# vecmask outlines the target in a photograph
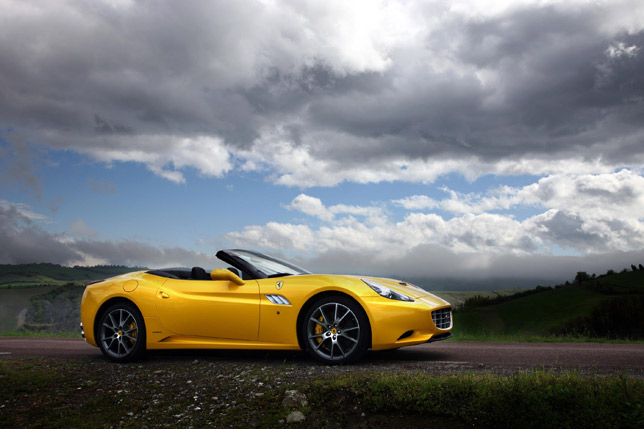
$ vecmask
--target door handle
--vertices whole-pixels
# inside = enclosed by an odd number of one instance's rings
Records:
[[[159,291],[159,296],[164,299],[166,299],[170,298],[170,295],[165,292],[161,291],[160,293]]]

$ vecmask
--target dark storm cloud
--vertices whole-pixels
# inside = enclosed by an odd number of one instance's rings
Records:
[[[604,250],[605,242],[601,235],[583,230],[584,221],[578,214],[572,213],[566,213],[558,210],[551,218],[543,220],[536,225],[539,227],[538,235],[550,242],[556,243],[562,246],[589,249],[594,249],[598,251]]]
[[[597,30],[603,10],[570,11],[560,8],[532,8],[489,20],[458,22],[463,31],[455,54],[462,68],[458,74],[433,72],[430,65],[409,72],[409,64],[396,62],[387,74],[398,83],[395,89],[376,95],[357,91],[337,96],[333,94],[311,103],[312,122],[329,128],[337,127],[354,136],[376,137],[380,140],[367,149],[352,145],[341,147],[329,146],[328,157],[333,150],[358,159],[367,152],[387,154],[398,153],[411,158],[425,158],[439,154],[471,154],[487,159],[515,158],[524,155],[547,155],[553,157],[591,158],[605,156],[616,162],[631,162],[634,154],[641,163],[644,145],[636,149],[631,142],[641,142],[641,122],[644,117],[644,78],[644,32],[607,36]],[[639,47],[636,54],[611,57],[607,51],[618,43]],[[483,82],[477,73],[483,71],[495,75],[491,83]]]
[[[546,242],[555,243],[560,247],[579,249],[586,253],[598,253],[607,252],[615,249],[617,243],[622,249],[629,248],[637,248],[641,246],[641,229],[638,223],[633,223],[632,221],[614,218],[596,219],[583,219],[582,214],[563,211],[555,211],[552,215],[548,214],[535,217],[533,234]]]
[[[450,12],[438,4],[391,3],[417,26],[403,36],[386,37],[388,28],[375,25],[366,36],[358,29],[376,13],[355,14],[334,4],[286,2],[269,5],[260,2],[240,1],[232,2],[136,2],[120,7],[101,2],[60,4],[8,2],[3,7],[8,18],[0,30],[0,125],[14,127],[35,143],[92,153],[104,160],[128,158],[111,154],[109,150],[136,151],[151,136],[168,136],[167,146],[182,138],[209,136],[221,139],[230,151],[249,150],[268,141],[274,127],[290,131],[279,136],[295,147],[304,145],[315,159],[329,162],[336,170],[373,160],[460,159],[466,155],[490,162],[536,157],[631,165],[644,162],[641,125],[644,114],[644,31],[635,25],[627,32],[630,10],[637,14],[638,2],[517,6],[491,16]],[[365,4],[361,7],[389,7]]]
[[[63,235],[52,234],[44,230],[17,206],[0,201],[0,237],[0,264],[42,263],[73,264],[81,263],[85,260],[98,260],[109,264],[158,267],[171,265],[188,266],[199,265],[209,268],[221,265],[214,256],[176,247],[166,248],[153,246],[132,240],[118,242],[95,240],[69,240]]]
[[[69,131],[87,139],[94,133],[103,134],[107,131],[129,130],[138,133],[162,131],[172,133],[216,132],[236,140],[235,132],[246,138],[253,121],[247,103],[221,82],[233,80],[237,67],[250,60],[242,57],[235,48],[243,49],[243,39],[237,40],[230,34],[233,20],[252,11],[252,4],[202,5],[191,3],[136,3],[132,8],[118,9],[97,2],[89,4],[33,5],[44,14],[19,14],[0,31],[1,84],[3,95],[0,105],[0,115],[7,124],[31,129]],[[252,18],[245,18],[248,25],[252,24]]]
[[[60,238],[44,231],[32,223],[30,219],[13,205],[0,205],[0,253],[0,263],[7,264],[13,264],[47,262],[63,264],[80,259],[81,255],[67,244],[61,242]]]

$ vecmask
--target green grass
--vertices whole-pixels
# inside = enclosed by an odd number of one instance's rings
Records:
[[[386,374],[358,375],[317,382],[311,387],[311,403],[322,403],[324,408],[330,409],[348,399],[359,407],[364,406],[370,413],[434,416],[441,416],[455,419],[470,425],[493,427],[640,427],[644,424],[644,381],[624,377],[583,377],[573,374],[556,375],[544,372],[532,372],[505,377],[486,374],[470,374],[454,376],[445,376]]]
[[[631,293],[644,293],[644,271],[628,271],[620,273],[589,280],[584,283],[587,287],[606,293],[618,294]]]
[[[644,340],[606,338],[602,337],[596,337],[585,335],[528,335],[524,333],[520,334],[503,334],[484,332],[467,332],[463,333],[458,330],[454,330],[454,336],[447,341],[464,342],[529,342],[534,343],[538,342],[555,343],[598,343],[621,344],[627,343],[632,344],[644,344]]]
[[[567,288],[554,289],[508,301],[500,304],[480,307],[468,311],[456,312],[454,316],[455,333],[465,336],[470,335],[489,335],[499,337],[505,335],[524,337],[545,336],[547,331],[565,322],[590,313],[600,302],[610,298],[593,290],[577,286],[565,287]]]
[[[604,275],[594,278],[584,273],[579,273],[575,284],[560,285],[555,288],[538,288],[520,292],[514,296],[494,297],[487,295],[468,299],[454,314],[454,335],[461,340],[486,341],[609,341],[603,338],[630,340],[644,340],[641,330],[644,325],[642,318],[644,313],[644,271],[629,271],[616,274]]]
[[[133,271],[139,270],[141,268],[136,268],[120,266],[68,267],[55,264],[41,263],[39,264],[30,264],[14,265],[0,264],[0,287],[20,287],[38,285],[62,285],[68,283],[84,284],[90,281],[107,278]]]
[[[68,331],[59,331],[51,332],[45,331],[23,330],[14,330],[0,331],[0,337],[20,337],[31,338],[29,337],[38,338],[80,338],[80,329],[76,332]]]

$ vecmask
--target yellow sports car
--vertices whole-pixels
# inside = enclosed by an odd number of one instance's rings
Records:
[[[359,276],[313,274],[290,263],[256,252],[244,250],[221,250],[216,256],[230,266],[206,272],[203,268],[139,271],[88,284],[83,295],[81,305],[81,331],[87,342],[100,348],[106,357],[117,362],[131,361],[142,356],[146,349],[240,349],[305,350],[313,357],[327,364],[353,362],[362,357],[367,349],[385,350],[451,338],[452,321],[450,304],[418,287],[398,280]]]

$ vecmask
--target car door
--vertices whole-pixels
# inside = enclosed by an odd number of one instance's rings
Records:
[[[157,308],[161,321],[165,328],[179,335],[248,340],[256,340],[258,336],[260,302],[259,287],[256,281],[248,281],[243,285],[238,285],[226,280],[208,280],[204,281],[192,280],[168,279],[157,292],[156,298]]]

